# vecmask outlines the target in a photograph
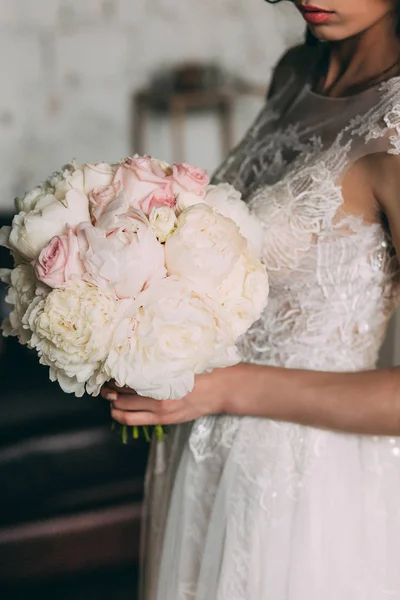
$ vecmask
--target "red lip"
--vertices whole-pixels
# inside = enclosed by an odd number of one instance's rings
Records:
[[[331,19],[335,12],[327,11],[325,10],[313,5],[300,5],[299,9],[303,16],[306,21],[313,24],[321,24],[326,22]]]
[[[332,11],[328,11],[319,7],[312,5],[300,5],[299,8],[300,11],[305,12],[317,12],[332,13]]]

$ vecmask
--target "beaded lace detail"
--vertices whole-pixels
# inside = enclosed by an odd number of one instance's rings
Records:
[[[400,154],[400,89],[397,81],[381,85],[379,101],[363,113],[352,117],[327,148],[322,138],[314,133],[309,137],[311,128],[302,129],[300,123],[289,123],[284,129],[276,128],[278,100],[263,110],[243,142],[216,174],[215,181],[228,180],[243,192],[252,211],[260,218],[265,234],[263,261],[269,273],[271,288],[269,303],[261,318],[240,341],[239,346],[244,362],[309,369],[345,371],[369,369],[375,367],[388,319],[395,305],[394,282],[397,264],[390,238],[381,224],[365,224],[362,215],[347,214],[341,186],[344,175],[352,163],[352,157],[376,151],[376,145],[370,142],[378,140],[389,154]],[[202,455],[200,447],[207,448],[207,436],[216,425],[217,418],[206,418],[196,423],[189,443],[198,460]],[[276,124],[271,134],[265,133],[272,124]]]
[[[383,535],[388,517],[400,536],[400,514],[397,507],[392,514],[387,501],[388,488],[400,492],[400,439],[345,435],[264,419],[225,416],[200,418],[192,427],[178,427],[165,443],[174,463],[157,484],[173,486],[161,512],[159,498],[149,492],[153,507],[153,550],[165,544],[157,590],[142,597],[148,600],[304,600],[380,600],[387,596],[400,599],[400,575],[386,564],[387,548]],[[382,223],[366,223],[362,214],[353,214],[351,200],[342,196],[342,182],[349,168],[361,157],[377,151],[400,155],[400,77],[350,99],[332,100],[316,96],[293,76],[261,112],[245,138],[214,176],[214,182],[227,181],[239,189],[264,228],[263,260],[270,277],[270,300],[260,320],[240,339],[239,348],[244,362],[315,370],[352,371],[374,369],[390,315],[397,304],[398,267],[390,235]],[[340,546],[344,564],[320,559],[318,533],[321,523],[333,523],[329,532],[333,546]],[[333,503],[339,490],[348,493],[347,508],[335,526]],[[152,582],[158,570],[155,558],[146,575]],[[310,510],[322,519],[311,527]],[[328,497],[318,505],[317,499],[326,488]],[[171,507],[167,520],[165,511],[168,501]],[[364,535],[371,535],[369,542],[361,543]]]

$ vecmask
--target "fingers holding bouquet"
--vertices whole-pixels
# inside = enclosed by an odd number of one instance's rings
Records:
[[[100,394],[111,403],[111,414],[113,419],[122,425],[130,427],[151,426],[165,426],[193,421],[201,417],[213,414],[221,414],[225,412],[225,399],[229,392],[231,378],[228,374],[234,367],[230,369],[218,369],[209,374],[199,375],[196,379],[194,389],[183,398],[176,400],[172,399],[160,400],[139,395],[136,391],[126,387],[120,388],[112,381],[103,386]]]
[[[110,383],[102,387],[101,394],[105,399],[111,402],[111,415],[113,419],[119,423],[131,427],[138,426],[168,425],[173,423],[172,415],[178,407],[178,401],[169,400],[161,401],[139,395],[136,391],[126,387],[120,388],[112,383]]]

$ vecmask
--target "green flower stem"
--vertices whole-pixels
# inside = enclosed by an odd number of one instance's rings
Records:
[[[155,431],[156,437],[158,441],[162,441],[164,437],[164,430],[162,426],[157,425],[155,428]]]
[[[164,439],[167,429],[160,425],[155,427],[147,426],[138,427],[138,426],[129,427],[126,425],[120,425],[116,422],[112,420],[111,427],[111,431],[118,431],[121,437],[121,440],[124,445],[128,445],[129,435],[131,435],[132,439],[137,440],[143,435],[145,439],[148,443],[151,443],[153,432],[158,442]]]
[[[148,426],[144,426],[143,428],[143,432],[146,440],[149,444],[151,441],[151,436],[149,431],[149,427]]]

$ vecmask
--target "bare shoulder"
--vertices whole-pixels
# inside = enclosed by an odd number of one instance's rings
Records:
[[[297,79],[302,79],[306,77],[308,72],[309,66],[315,52],[315,49],[305,44],[301,44],[287,50],[279,60],[273,72],[268,96],[270,97],[275,94],[275,92],[285,84],[290,76],[295,75]]]
[[[375,194],[383,209],[389,210],[396,207],[400,214],[400,155],[381,152],[365,157],[365,163],[373,182]]]
[[[400,259],[400,155],[381,152],[365,157],[365,166],[368,171],[374,195],[379,205],[382,212],[386,215],[397,253]]]

